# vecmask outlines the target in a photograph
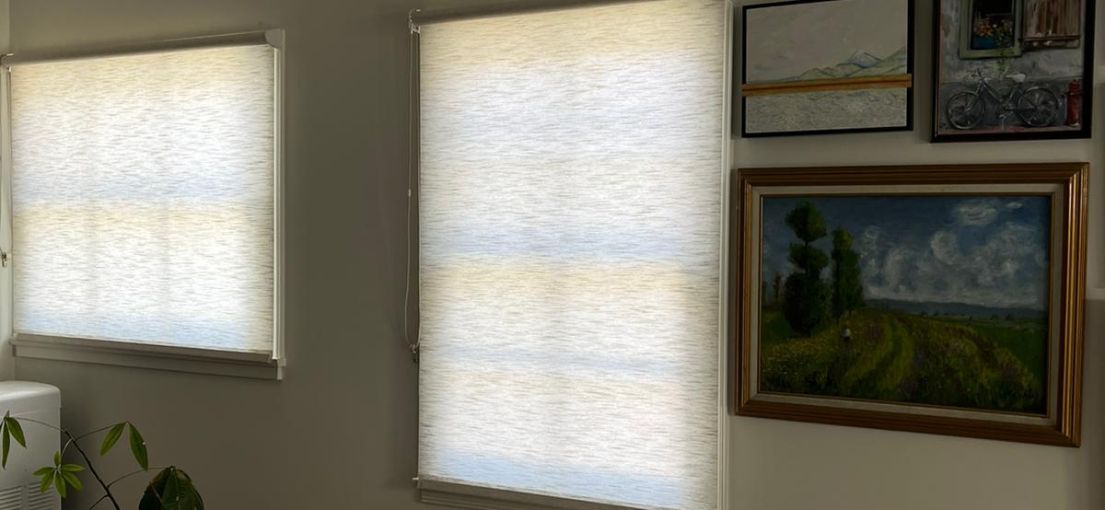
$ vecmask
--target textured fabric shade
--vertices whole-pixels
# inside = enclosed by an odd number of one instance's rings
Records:
[[[437,23],[421,28],[420,318],[421,332],[419,473],[422,479],[643,508],[714,509],[717,505],[719,421],[719,250],[723,164],[724,1],[665,0]]]
[[[272,352],[273,340],[274,253],[274,49],[266,45],[198,49],[13,65],[11,72],[14,315],[16,331],[24,333],[240,351]]]

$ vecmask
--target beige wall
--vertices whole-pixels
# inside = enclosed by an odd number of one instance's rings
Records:
[[[1105,449],[1103,416],[1105,351],[1099,341],[1105,329],[1105,301],[1092,301],[1088,308],[1083,446],[1078,450],[977,440],[741,418],[731,419],[730,475],[734,509],[763,510],[1063,510],[1099,510],[1105,507]],[[916,72],[915,132],[734,140],[735,167],[861,164],[921,164],[1067,161],[1092,162],[1090,230],[1090,288],[1102,288],[1102,216],[1105,158],[1105,90],[1095,87],[1094,140],[991,143],[928,144],[931,119],[931,38],[933,0],[916,0]],[[1097,63],[1105,62],[1105,35],[1099,35],[1103,17],[1098,17]]]
[[[79,430],[129,417],[143,426],[155,464],[171,462],[190,468],[213,509],[419,509],[411,483],[416,457],[416,372],[400,339],[403,262],[408,79],[405,17],[408,8],[447,4],[466,5],[474,1],[364,0],[15,0],[12,4],[12,47],[17,51],[71,48],[88,43],[165,38],[266,27],[284,27],[288,38],[287,64],[288,374],[280,383],[21,359],[17,376],[57,384],[63,389],[64,422]],[[956,510],[1098,510],[1105,506],[1105,441],[1101,440],[1105,353],[1095,340],[1105,329],[1105,302],[1090,307],[1085,446],[1077,450],[741,418],[731,418],[731,508],[753,510]],[[736,166],[1087,160],[1101,166],[1104,135],[1088,141],[936,145],[926,144],[931,0],[919,0],[917,132],[909,133],[734,141]],[[1100,263],[1102,179],[1094,179],[1092,283],[1103,288]],[[108,468],[126,469],[125,456],[117,452]],[[1095,130],[1103,134],[1105,111],[1098,107]],[[123,490],[136,495],[140,483],[137,479]]]

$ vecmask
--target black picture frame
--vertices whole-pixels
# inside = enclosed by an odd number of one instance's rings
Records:
[[[1082,13],[1082,35],[1081,45],[1083,66],[1082,83],[1082,104],[1079,128],[1060,131],[1034,131],[1030,129],[1015,131],[972,133],[968,131],[959,133],[942,131],[941,126],[945,108],[945,103],[941,95],[941,78],[943,71],[942,33],[943,7],[946,3],[954,2],[958,5],[967,0],[935,0],[933,10],[932,73],[932,95],[931,142],[939,143],[1003,141],[1078,139],[1087,139],[1092,137],[1094,74],[1094,60],[1096,0],[1082,0],[1084,7]],[[1065,99],[1059,112],[1065,111]]]
[[[796,131],[749,132],[747,118],[747,97],[742,91],[748,83],[747,78],[748,46],[747,42],[748,32],[748,14],[750,10],[828,2],[850,1],[852,0],[792,0],[742,6],[740,23],[741,31],[740,37],[741,79],[739,87],[734,87],[733,94],[740,100],[733,102],[740,105],[740,134],[742,138],[786,137],[791,136],[822,135],[860,133],[909,131],[914,130],[914,108],[916,79],[915,72],[915,53],[916,49],[915,26],[915,0],[895,0],[906,2],[907,8],[907,48],[906,71],[910,78],[910,83],[906,90],[906,121],[902,126],[845,128],[841,129],[816,129]]]

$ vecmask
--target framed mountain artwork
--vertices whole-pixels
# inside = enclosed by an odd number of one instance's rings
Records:
[[[755,137],[912,129],[913,75],[913,0],[800,0],[743,7],[742,82],[741,89],[741,132],[743,137]]]
[[[1079,445],[1085,272],[1088,165],[1081,163],[942,166],[763,169],[741,170],[736,181],[739,205],[735,274],[735,409],[741,415],[913,431],[1068,446]]]
[[[1090,138],[1092,112],[1094,0],[937,0],[935,9],[933,130],[931,139],[935,142],[1073,138]]]

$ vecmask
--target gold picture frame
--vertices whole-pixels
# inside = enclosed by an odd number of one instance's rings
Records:
[[[737,415],[1076,447],[1080,441],[1088,183],[1088,163],[1025,164],[742,169],[733,180],[731,328],[731,411]],[[818,266],[830,269],[829,279],[820,276]],[[764,273],[776,267],[774,279]]]

